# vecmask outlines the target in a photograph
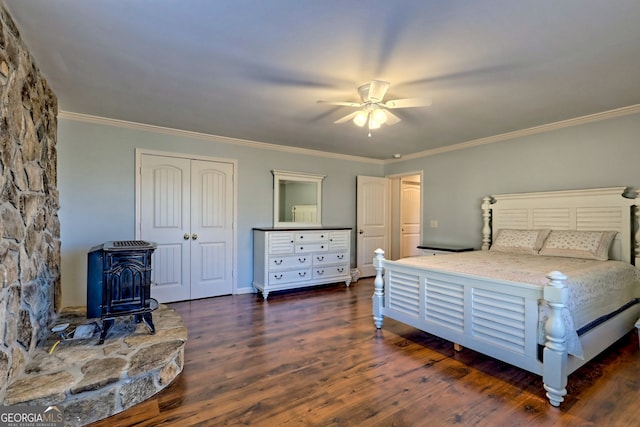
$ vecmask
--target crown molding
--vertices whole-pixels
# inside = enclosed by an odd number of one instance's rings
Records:
[[[385,161],[366,157],[341,154],[309,149],[268,143],[254,141],[196,132],[140,123],[85,114],[66,111],[59,111],[58,118],[75,121],[129,129],[160,133],[170,135],[221,143],[245,146],[253,148],[280,151],[295,154],[299,154],[343,160],[371,163],[382,165]]]
[[[386,163],[403,161],[445,153],[478,146],[484,145],[547,132],[573,126],[581,125],[628,115],[640,113],[640,104],[629,106],[607,111],[561,121],[529,128],[465,142],[402,156],[402,159],[396,160],[387,160]]]
[[[489,144],[552,131],[564,128],[640,113],[640,104],[625,107],[534,127],[478,139],[406,155],[399,159],[388,159],[382,160],[365,157],[348,155],[308,149],[247,140],[183,130],[133,122],[65,111],[60,111],[58,117],[63,119],[144,131],[154,132],[215,142],[246,146],[254,148],[272,150],[290,153],[324,157],[328,158],[378,164],[382,165],[401,162]]]

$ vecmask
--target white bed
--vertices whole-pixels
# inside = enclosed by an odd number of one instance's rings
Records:
[[[448,340],[542,376],[544,388],[551,404],[558,407],[564,399],[568,376],[634,328],[634,324],[640,316],[640,273],[632,266],[640,267],[640,232],[638,225],[640,199],[637,192],[623,187],[498,195],[484,198],[482,204],[483,225],[482,252],[445,255],[437,257],[414,257],[394,261],[386,260],[382,249],[377,249],[373,262],[377,272],[373,300],[373,315],[375,326],[381,329],[386,316]],[[594,260],[585,261],[594,254],[560,248],[567,238],[598,236],[602,241]],[[595,273],[602,265],[619,267],[614,279]],[[599,278],[590,295],[581,281],[592,276]],[[615,289],[618,300],[603,293]],[[609,301],[609,308],[597,301]],[[628,280],[630,285],[624,288],[621,283]],[[531,261],[533,270],[523,264]],[[603,257],[613,261],[602,261]]]

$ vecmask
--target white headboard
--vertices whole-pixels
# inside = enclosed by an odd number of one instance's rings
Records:
[[[640,267],[640,232],[638,228],[640,199],[638,192],[625,187],[604,188],[496,195],[484,197],[482,206],[484,222],[483,231],[483,249],[488,249],[499,229],[537,229],[548,228],[554,230],[617,231],[610,254],[610,258],[629,262]]]

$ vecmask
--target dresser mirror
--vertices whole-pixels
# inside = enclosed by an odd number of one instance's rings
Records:
[[[274,182],[274,227],[305,227],[322,226],[321,215],[322,182],[325,176],[321,175],[277,170],[273,170]]]

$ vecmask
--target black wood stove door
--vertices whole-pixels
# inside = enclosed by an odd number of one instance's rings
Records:
[[[118,252],[104,252],[104,269],[103,316],[115,315],[132,312],[149,307],[151,272],[151,251],[118,251]]]

